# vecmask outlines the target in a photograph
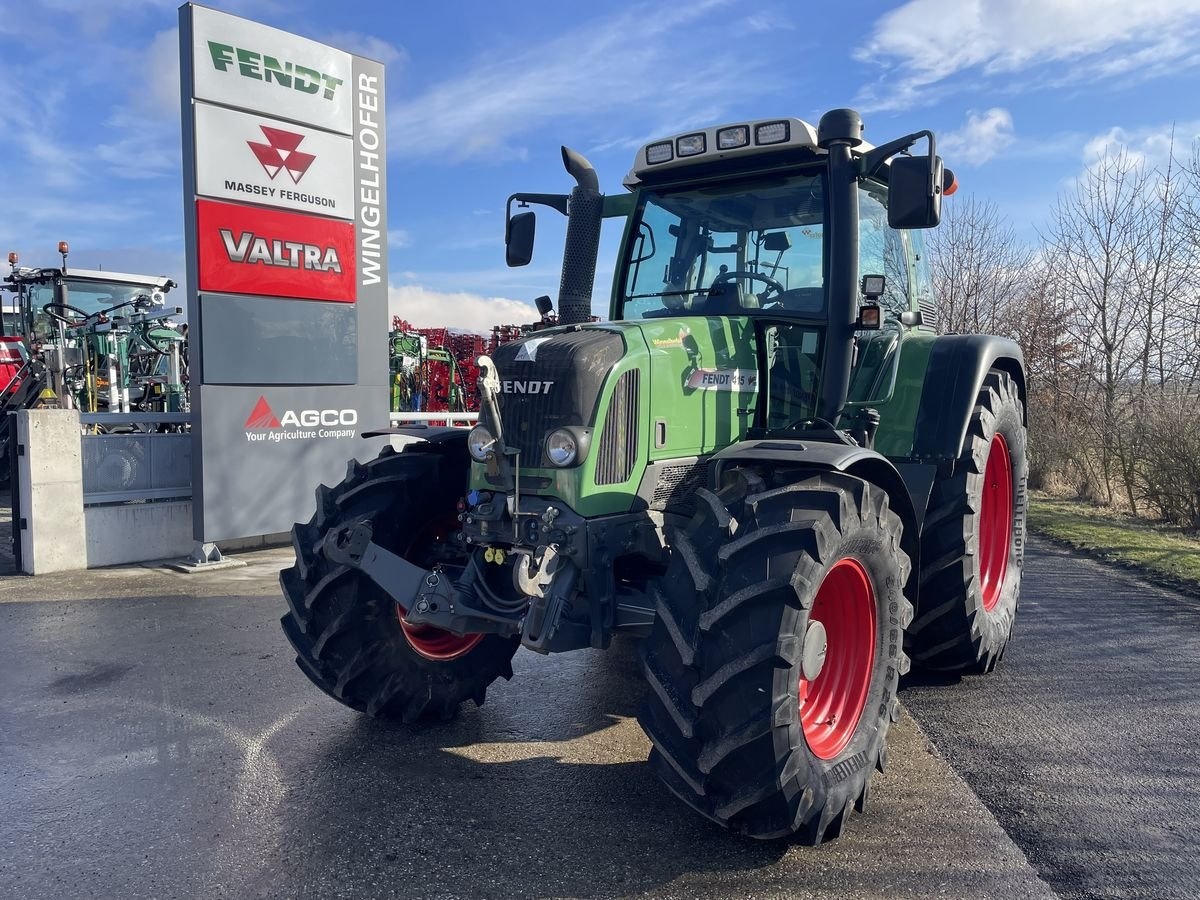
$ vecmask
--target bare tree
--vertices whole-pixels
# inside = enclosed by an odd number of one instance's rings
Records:
[[[1200,140],[1182,163],[1172,151],[1157,169],[1122,148],[1108,151],[1056,199],[1039,248],[1024,247],[991,202],[972,199],[946,204],[944,225],[930,240],[932,271],[946,331],[1006,334],[1019,340],[1025,352],[1029,399],[1031,480],[1067,482],[1081,497],[1126,503],[1135,513],[1145,511],[1171,521],[1200,525]]]
[[[970,197],[944,204],[942,225],[933,231],[929,240],[932,276],[941,311],[939,326],[943,331],[965,333],[1011,333],[1013,306],[1018,304],[1027,287],[1027,272],[1033,250],[1018,241],[1011,225],[999,213],[993,202]]]
[[[1073,186],[1057,198],[1045,238],[1048,256],[1076,313],[1069,326],[1079,350],[1076,404],[1087,436],[1098,452],[1098,476],[1106,501],[1113,502],[1114,490],[1124,486],[1125,497],[1136,509],[1136,499],[1126,478],[1118,478],[1133,463],[1120,439],[1128,412],[1124,388],[1137,376],[1143,360],[1147,319],[1140,292],[1137,268],[1143,243],[1144,201],[1150,180],[1144,164],[1123,150],[1105,153]]]

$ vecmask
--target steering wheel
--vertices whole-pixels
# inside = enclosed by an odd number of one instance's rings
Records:
[[[61,322],[70,327],[76,327],[86,322],[90,315],[89,313],[76,307],[62,303],[52,302],[45,304],[42,308],[43,312],[51,317],[51,318]],[[78,318],[74,320],[68,318],[64,315],[56,310],[63,310],[75,314]]]
[[[713,281],[709,288],[710,293],[718,287],[736,279],[745,279],[751,281],[760,281],[765,283],[769,289],[781,294],[787,289],[778,281],[761,273],[739,270],[722,272]]]

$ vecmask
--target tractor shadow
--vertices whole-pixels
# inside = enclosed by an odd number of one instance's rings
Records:
[[[634,719],[643,691],[633,643],[617,643],[611,650],[542,658],[519,653],[512,683],[494,686],[484,708],[465,706],[456,721],[419,727],[403,726],[362,718],[350,719],[323,747],[319,761],[286,791],[276,819],[294,833],[282,845],[310,844],[295,883],[320,884],[328,873],[351,864],[355,882],[390,884],[407,896],[552,896],[597,897],[638,895],[688,874],[703,880],[718,872],[744,872],[772,866],[788,852],[787,842],[763,843],[734,835],[699,817],[670,794],[645,764],[649,746]]]

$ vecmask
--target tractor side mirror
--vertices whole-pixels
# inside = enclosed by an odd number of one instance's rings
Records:
[[[940,157],[919,156],[907,157],[901,156],[893,159],[890,166],[888,204],[888,225],[897,229],[919,229],[936,227],[940,221],[940,210],[943,187],[943,165]]]
[[[786,231],[767,233],[763,238],[763,249],[769,252],[785,252],[791,248],[791,240],[789,235]]]
[[[532,260],[536,228],[536,217],[534,211],[525,211],[512,216],[508,221],[506,227],[506,262],[509,267],[518,267],[527,265]]]

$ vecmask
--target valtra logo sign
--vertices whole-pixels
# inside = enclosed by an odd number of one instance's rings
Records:
[[[356,298],[356,243],[353,223],[306,215],[201,199],[197,201],[197,238],[199,261],[199,289],[204,292],[241,293],[303,299],[354,302]]]
[[[265,442],[276,443],[287,440],[305,440],[319,438],[355,438],[358,415],[355,409],[321,409],[283,410],[278,416],[264,395],[260,396],[245,421],[245,437],[248,442]]]

